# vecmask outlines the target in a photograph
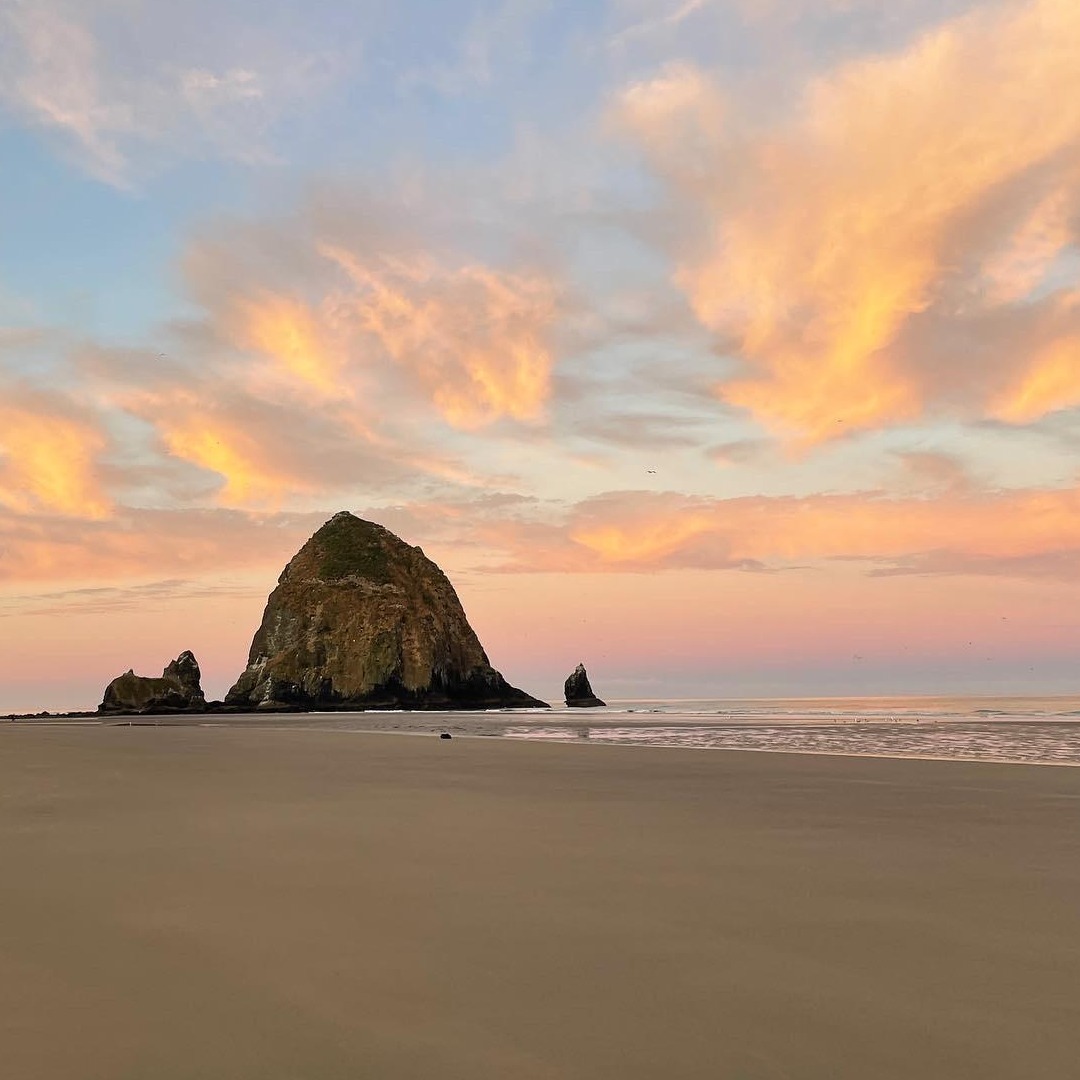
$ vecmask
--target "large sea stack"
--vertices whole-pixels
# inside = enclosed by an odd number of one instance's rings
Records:
[[[166,666],[160,678],[139,676],[131,670],[111,681],[106,688],[99,712],[114,714],[136,714],[190,712],[205,712],[207,706],[201,683],[201,672],[193,652],[186,651]]]
[[[227,706],[268,709],[295,707],[306,709],[548,707],[544,703],[513,687],[492,667],[447,577],[418,547],[410,546],[383,527],[341,511],[319,529],[286,566],[268,600],[262,622],[252,641],[247,667],[226,697]]]

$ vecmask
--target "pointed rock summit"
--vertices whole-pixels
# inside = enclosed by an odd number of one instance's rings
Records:
[[[187,712],[205,712],[207,707],[205,697],[201,687],[201,672],[193,652],[186,651],[166,666],[160,678],[137,676],[131,670],[112,680],[106,688],[98,712],[116,714],[133,714]]]
[[[225,698],[227,707],[271,709],[289,707],[308,709],[548,707],[544,703],[513,687],[492,668],[448,578],[418,547],[412,547],[381,526],[341,511],[320,528],[286,566],[268,600],[262,622],[253,639],[247,667]]]
[[[584,665],[579,663],[572,674],[566,680],[564,686],[566,705],[573,708],[603,707],[606,703],[595,695],[590,684]]]

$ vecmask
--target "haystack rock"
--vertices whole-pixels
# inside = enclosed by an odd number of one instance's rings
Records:
[[[584,665],[579,663],[572,674],[566,680],[564,686],[565,699],[568,707],[577,708],[599,707],[607,704],[595,695],[590,684]]]
[[[201,672],[193,652],[186,651],[166,666],[160,678],[137,676],[131,670],[112,680],[106,688],[99,712],[119,714],[124,713],[131,714],[206,711],[206,701],[201,685]]]
[[[341,511],[319,529],[286,566],[268,600],[262,622],[253,639],[246,669],[224,699],[228,707],[273,709],[291,706],[307,709],[548,707],[544,703],[513,687],[492,667],[447,577],[418,547],[410,546],[383,527]]]

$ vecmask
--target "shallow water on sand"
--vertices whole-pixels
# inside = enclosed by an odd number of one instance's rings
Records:
[[[991,698],[953,697],[879,697],[867,698],[619,702],[587,716],[566,711],[549,717],[549,722],[511,725],[502,734],[517,738],[699,748],[997,761],[1080,766],[1080,699],[1057,697]]]
[[[1050,697],[879,697],[851,698],[614,701],[599,709],[499,710],[484,712],[414,712],[386,711],[149,717],[75,722],[142,725],[382,732],[498,737],[529,740],[670,747],[986,761],[1080,766],[1080,698]],[[64,722],[56,717],[37,722]]]
[[[982,724],[937,724],[892,726],[875,723],[836,726],[785,724],[708,725],[668,724],[661,726],[509,726],[503,734],[509,738],[629,744],[706,749],[728,749],[896,757],[911,757],[1068,765],[1080,765],[1080,727],[1079,723],[1041,724],[1002,721]]]

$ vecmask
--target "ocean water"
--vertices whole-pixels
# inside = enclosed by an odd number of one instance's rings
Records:
[[[73,720],[57,717],[19,722],[214,727],[433,734],[445,731],[455,735],[579,743],[676,747],[700,750],[731,750],[964,760],[1071,766],[1080,766],[1080,695],[1071,697],[895,697],[612,701],[604,708],[571,711],[559,703],[549,710],[495,710],[483,712],[419,712],[381,711],[286,714],[244,714]]]
[[[987,761],[1080,766],[1080,696],[1072,697],[890,697],[611,702],[606,709],[563,710],[531,715],[520,723],[507,724],[502,734],[509,738],[693,748]]]

